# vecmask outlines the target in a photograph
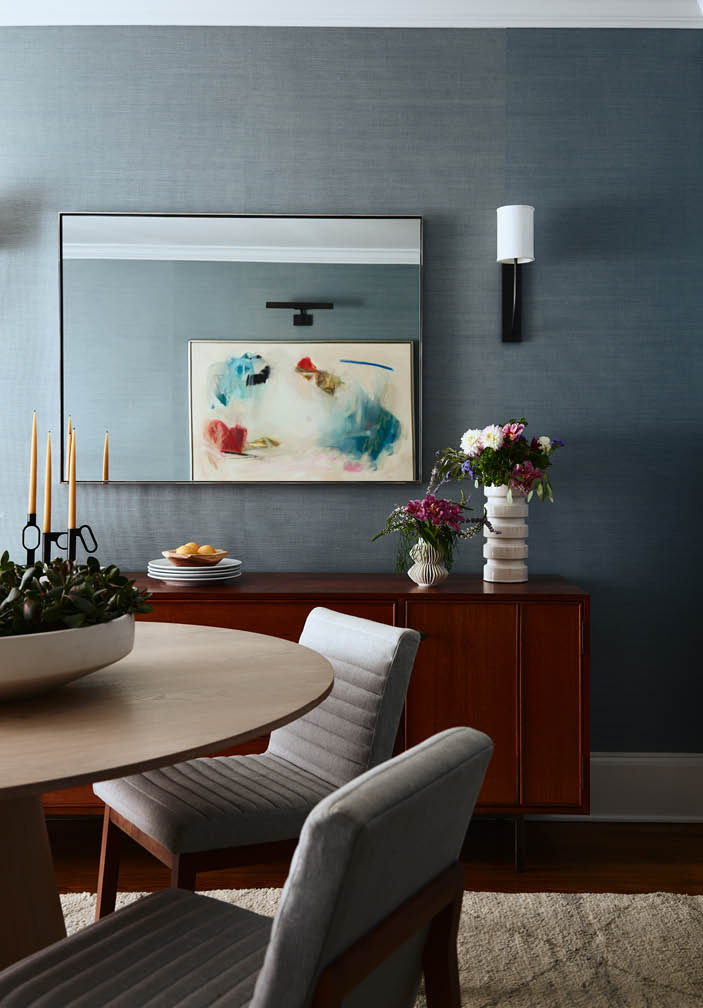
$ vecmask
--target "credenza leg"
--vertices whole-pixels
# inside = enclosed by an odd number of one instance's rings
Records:
[[[514,868],[515,872],[521,872],[525,870],[526,864],[526,825],[524,816],[521,815],[514,817]]]

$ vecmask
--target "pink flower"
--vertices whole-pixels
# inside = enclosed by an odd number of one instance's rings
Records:
[[[526,427],[524,424],[515,422],[516,423],[508,423],[503,426],[502,432],[506,440],[514,441],[518,439]]]
[[[516,464],[512,471],[510,483],[511,489],[515,490],[526,496],[530,492],[533,483],[543,478],[543,472],[528,460],[521,464]]]
[[[456,503],[442,499],[438,499],[433,494],[429,494],[421,500],[410,500],[405,508],[406,512],[417,520],[438,527],[446,524],[455,531],[460,531],[459,525],[466,520],[461,515],[461,508]]]

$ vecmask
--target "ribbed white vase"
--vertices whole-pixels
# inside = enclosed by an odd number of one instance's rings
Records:
[[[442,554],[420,537],[410,551],[410,557],[415,561],[408,571],[408,576],[420,587],[429,587],[437,584],[448,578],[448,571],[444,564]]]
[[[524,497],[514,490],[512,503],[507,499],[508,485],[485,487],[487,517],[494,529],[493,533],[484,527],[485,542],[483,551],[485,560],[483,579],[490,582],[523,582],[528,580],[528,570],[526,560],[528,553],[528,547],[526,541],[528,534],[527,518],[529,505]]]

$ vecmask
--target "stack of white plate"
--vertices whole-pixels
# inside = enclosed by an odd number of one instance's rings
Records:
[[[226,557],[213,566],[177,566],[165,558],[161,558],[149,561],[147,571],[149,577],[169,582],[173,581],[203,584],[234,580],[241,576],[241,561]]]

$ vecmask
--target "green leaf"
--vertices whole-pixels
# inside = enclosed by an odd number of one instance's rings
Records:
[[[64,616],[62,623],[68,628],[77,628],[83,626],[87,620],[84,613],[77,614]]]
[[[8,594],[0,606],[0,611],[11,605],[19,598],[21,597],[21,593],[17,587],[13,587]]]
[[[29,584],[38,574],[37,566],[33,565],[25,570],[20,582],[20,589],[25,589]]]

